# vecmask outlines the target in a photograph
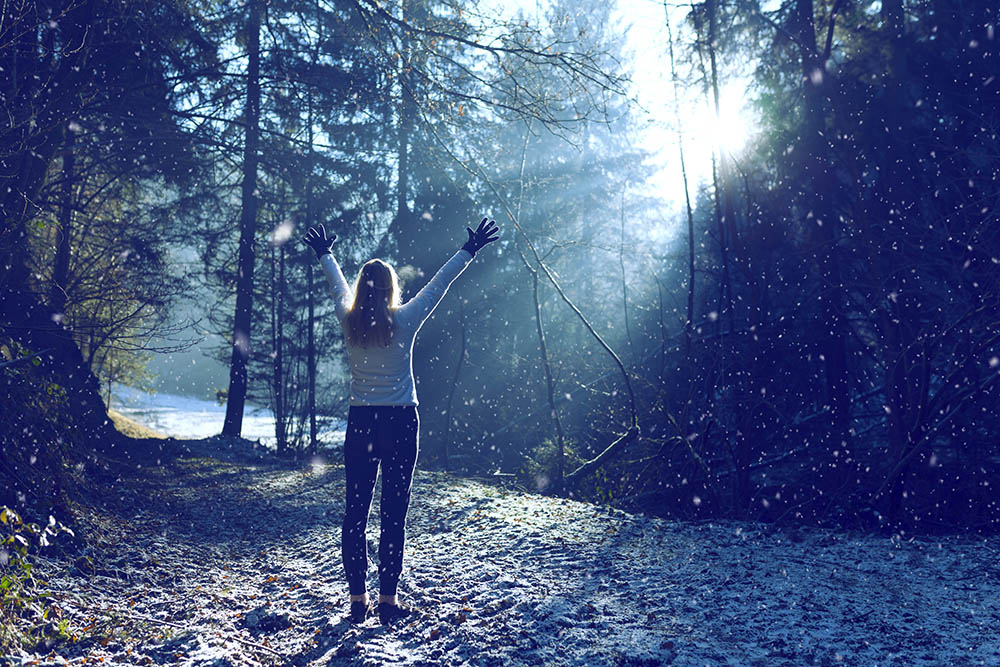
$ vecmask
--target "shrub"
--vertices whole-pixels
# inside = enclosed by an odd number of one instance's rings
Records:
[[[558,470],[558,445],[553,439],[547,438],[531,450],[530,455],[524,458],[524,463],[518,471],[519,482],[527,488],[535,491],[542,492],[546,491],[557,478]],[[576,452],[576,443],[570,439],[564,437],[564,460],[563,469],[564,473],[570,473],[584,461]]]
[[[0,506],[0,646],[31,646],[64,632],[65,624],[60,622],[61,611],[52,605],[46,583],[35,575],[31,560],[32,554],[50,545],[52,540],[62,533],[73,535],[72,531],[50,515],[47,523],[44,527],[32,522],[25,522],[17,512],[6,506]]]

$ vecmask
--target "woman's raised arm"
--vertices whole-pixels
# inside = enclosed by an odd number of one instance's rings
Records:
[[[409,301],[401,307],[398,312],[409,320],[416,322],[418,326],[426,320],[443,298],[452,282],[463,272],[477,252],[485,245],[498,239],[498,229],[495,222],[484,217],[476,231],[467,227],[469,239],[436,273],[428,283]]]
[[[302,241],[315,251],[333,294],[334,300],[335,314],[339,320],[343,320],[349,307],[348,302],[350,294],[350,288],[339,264],[332,255],[332,246],[337,237],[334,233],[328,237],[322,224],[317,227],[310,227]]]

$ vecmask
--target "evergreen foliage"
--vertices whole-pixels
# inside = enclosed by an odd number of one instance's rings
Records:
[[[650,184],[659,147],[642,145],[644,114],[628,84],[629,54],[613,4],[558,0],[504,19],[473,0],[212,1],[50,0],[6,3],[0,30],[1,96],[10,121],[0,128],[0,322],[7,359],[38,359],[0,368],[5,403],[2,450],[8,504],[53,502],[70,449],[114,442],[100,394],[113,383],[143,384],[148,356],[182,349],[198,336],[172,310],[183,295],[202,302],[223,363],[233,360],[227,432],[239,432],[244,397],[275,412],[277,449],[292,456],[316,453],[316,435],[346,413],[346,359],[324,281],[298,239],[310,223],[338,234],[337,255],[350,278],[369,256],[393,262],[410,297],[461,244],[466,226],[488,213],[504,227],[504,238],[469,268],[418,337],[414,360],[422,413],[421,463],[473,474],[518,472],[531,488],[687,517],[825,521],[865,526],[995,528],[1000,514],[992,489],[1000,477],[996,415],[1000,276],[996,212],[998,157],[997,9],[986,0],[865,4],[835,0],[707,0],[667,11],[676,82],[715,115],[726,80],[742,69],[760,119],[757,135],[739,151],[688,142],[684,150],[712,152],[709,182],[673,184],[690,194],[690,210],[673,210]]]

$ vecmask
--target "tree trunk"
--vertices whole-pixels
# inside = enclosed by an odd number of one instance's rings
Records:
[[[277,301],[276,297],[277,285],[275,248],[272,243],[270,250],[270,259],[269,263],[270,275],[270,302],[269,307],[271,343],[271,402],[275,419],[275,426],[276,448],[279,454],[284,453],[280,436],[280,420],[278,416],[280,412],[279,404],[280,398],[280,376],[278,371],[277,352],[279,344],[277,333]]]
[[[660,278],[653,272],[653,278],[657,286],[658,304],[658,325],[660,336],[659,361],[657,379],[661,384],[665,382],[666,351],[668,338],[667,337],[667,330],[664,319],[665,308],[664,293],[664,287]],[[690,369],[689,365],[685,368]]]
[[[66,313],[66,286],[69,276],[69,249],[70,233],[73,223],[73,187],[76,181],[76,162],[73,150],[73,145],[76,135],[67,123],[64,132],[65,140],[63,145],[62,184],[62,200],[59,207],[59,226],[56,231],[56,259],[52,269],[52,290],[49,297],[49,304],[57,315]]]
[[[625,259],[625,228],[624,193],[625,187],[623,183],[622,191],[620,197],[620,243],[619,260],[622,284],[622,295],[624,322],[626,337],[630,350],[633,366],[636,364],[636,352],[632,337],[629,319],[628,300]]]
[[[247,89],[245,112],[245,136],[239,249],[238,260],[237,294],[234,321],[233,344],[230,372],[230,381],[223,435],[239,436],[241,432],[248,377],[247,370],[251,344],[251,330],[255,252],[254,248],[257,218],[257,179],[260,103],[260,29],[262,14],[262,0],[250,0],[248,26],[248,56]]]
[[[62,157],[62,178],[59,223],[56,238],[56,252],[50,296],[50,305],[54,313],[61,316],[65,313],[67,297],[66,289],[68,281],[70,254],[70,237],[72,225],[73,205],[73,190],[75,182],[75,159],[74,148],[75,134],[67,124],[64,128],[64,145]]]
[[[316,384],[315,313],[315,299],[313,291],[313,279],[314,263],[310,260],[307,265],[307,318],[307,366],[309,433],[309,454],[315,456],[318,450],[318,441],[315,392]],[[314,224],[313,215],[313,181],[315,165],[314,143],[313,92],[310,84],[307,94],[307,114],[309,151],[308,170],[306,181],[306,217],[309,225]],[[323,22],[319,18],[319,3],[316,2],[318,38],[313,46],[313,65],[319,64],[319,47],[323,38],[322,28]]]
[[[736,234],[736,227],[735,204],[733,195],[731,158],[725,146],[720,146],[718,152],[719,158],[721,189],[724,223],[729,233],[728,241],[731,248]],[[709,10],[709,36],[708,49],[711,72],[711,81],[714,109],[717,126],[721,124],[720,92],[717,59],[716,45],[718,38],[718,12],[716,0],[708,0]],[[733,308],[732,297],[730,292],[728,307]]]
[[[712,175],[714,190],[714,212],[719,243],[721,274],[719,289],[719,303],[715,315],[715,332],[717,341],[719,369],[717,373],[711,372],[706,375],[706,393],[709,411],[715,413],[717,377],[722,378],[724,392],[727,373],[725,351],[726,342],[723,333],[723,314],[732,310],[726,307],[725,298],[731,291],[730,280],[728,245],[722,198],[723,189],[714,149],[712,155]],[[698,43],[698,61],[704,83],[705,102],[710,103],[711,73],[705,65],[701,13],[694,7],[692,12]],[[705,2],[704,6],[706,11],[714,15],[715,7],[714,3]],[[714,28],[714,19],[710,19],[710,34]],[[713,51],[712,56],[714,60],[714,47],[709,46]]]
[[[309,433],[309,455],[316,455],[318,448],[316,410],[316,368],[314,303],[313,288],[313,265],[311,261],[307,266],[308,311],[307,332],[307,366]]]
[[[816,327],[822,332],[816,348],[824,361],[826,383],[825,392],[830,414],[826,436],[820,454],[826,465],[844,467],[838,463],[849,449],[850,405],[844,289],[840,261],[836,254],[837,244],[837,216],[833,208],[833,176],[826,173],[825,106],[824,102],[826,73],[823,58],[817,48],[813,0],[796,0],[793,12],[793,31],[800,45],[803,94],[804,159],[803,170],[806,214],[803,224],[810,239],[819,279],[826,288],[821,296],[819,319]],[[832,490],[838,486],[838,477],[843,473],[824,471],[820,476],[829,477],[825,490]]]
[[[927,401],[927,385],[916,377],[930,370],[928,362],[922,352],[924,347],[916,341],[915,323],[917,319],[915,304],[918,296],[908,289],[899,293],[891,313],[887,308],[879,311],[880,328],[885,344],[884,353],[888,448],[888,469],[893,470],[904,460],[920,438],[923,424],[919,417]],[[909,465],[902,465],[888,481],[888,487],[882,501],[881,510],[889,522],[899,522],[903,508],[902,495]]]
[[[719,371],[708,375],[708,394],[709,410],[716,416],[719,423],[726,424],[724,410],[727,406],[726,400],[736,400],[731,414],[738,419],[740,414],[740,389],[736,385],[738,377],[731,371],[736,358],[733,338],[736,329],[730,265],[731,235],[735,215],[729,184],[729,161],[724,147],[720,145],[712,154],[712,175],[714,190],[714,212],[720,248],[721,275],[715,323],[718,351]],[[708,40],[701,40],[702,28],[698,11],[693,12],[699,43],[699,64],[704,80],[706,99],[712,108],[717,125],[721,116],[716,47],[718,18],[716,0],[706,0],[703,6],[708,18]],[[749,495],[746,466],[742,462],[745,458],[742,448],[745,442],[736,427],[737,442],[735,448],[730,441],[731,434],[726,427],[720,433],[733,468],[731,492],[734,511],[746,506]],[[716,376],[722,385],[719,395],[719,407],[716,407]],[[707,51],[709,65],[706,71],[703,51]]]
[[[904,199],[915,191],[910,164],[883,161],[876,190],[876,208],[883,223],[881,238],[875,238],[878,267],[889,279],[881,283],[893,296],[887,299],[880,295],[879,324],[884,344],[883,357],[887,411],[888,461],[889,476],[886,480],[887,488],[879,508],[892,525],[900,523],[904,507],[903,494],[910,464],[903,462],[922,435],[924,424],[921,418],[927,399],[927,383],[921,379],[929,373],[930,363],[924,352],[925,345],[919,342],[919,304],[922,299],[912,281],[900,280],[899,259],[889,248],[894,236],[904,234],[911,204]],[[885,0],[882,4],[883,24],[889,47],[883,124],[892,130],[884,135],[883,155],[893,156],[897,150],[896,130],[903,125],[908,102],[901,83],[907,76],[904,11],[900,0]]]
[[[446,431],[443,446],[443,461],[445,470],[450,470],[449,451],[451,444],[451,433],[453,402],[466,354],[467,337],[466,324],[464,313],[464,300],[460,294],[458,299],[459,307],[459,317],[461,341],[460,352],[454,375],[452,381],[447,403],[447,412],[445,416],[446,422]]]
[[[732,249],[735,232],[735,207],[732,196],[730,159],[725,147],[720,146],[718,152],[718,173],[714,172],[718,222],[723,253],[727,254]],[[717,5],[716,0],[706,0],[709,22],[708,52],[710,67],[710,80],[716,125],[721,124],[721,110],[716,48],[718,26]],[[719,313],[719,322],[724,322],[728,314],[731,332],[735,330],[735,303],[732,291],[732,281],[729,272],[729,262],[727,258],[723,265],[725,299]]]
[[[284,306],[285,280],[285,248],[283,244],[278,249],[278,279],[276,287],[277,314],[276,323],[275,374],[275,401],[276,409],[275,413],[276,425],[277,448],[280,453],[287,453],[288,448],[286,428],[287,424],[286,396],[284,389],[284,322],[285,310]]]
[[[411,212],[408,205],[409,183],[409,139],[413,128],[412,105],[408,88],[401,85],[401,101],[399,109],[399,130],[397,148],[398,177],[397,186],[397,202],[396,219],[407,225],[410,220]]]
[[[414,115],[416,111],[416,104],[413,87],[414,81],[410,74],[411,61],[415,54],[408,34],[404,32],[399,49],[400,59],[397,74],[399,93],[399,103],[397,109],[397,164],[396,211],[393,223],[397,260],[402,264],[421,266],[427,259],[428,254],[426,245],[419,237],[409,204],[411,163],[409,148],[414,126]],[[406,20],[411,19],[409,10],[416,9],[415,14],[420,15],[420,7],[412,8],[413,2],[404,1],[400,3],[401,19]],[[404,289],[409,293],[415,288],[409,284]]]
[[[533,287],[533,296],[535,311],[536,326],[539,343],[540,353],[545,373],[547,396],[556,433],[557,459],[556,478],[555,482],[557,486],[561,484],[565,473],[565,456],[564,435],[554,398],[554,382],[543,329],[542,316],[539,294],[539,279],[537,270],[529,267],[532,273]],[[528,266],[526,260],[524,265]]]
[[[679,160],[685,199],[685,207],[688,230],[688,272],[687,311],[684,329],[684,354],[685,372],[690,377],[693,371],[693,356],[695,285],[695,249],[693,208],[691,202],[684,150],[684,134],[681,118],[679,100],[679,87],[675,64],[671,24],[669,12],[665,3],[670,71],[674,96],[674,113],[677,133]],[[690,420],[691,402],[688,398],[685,402],[682,423],[685,429],[689,428]],[[661,333],[663,328],[663,289],[657,280],[660,303],[660,311]],[[661,358],[661,383],[664,364]]]
[[[109,351],[107,355],[108,359],[108,370],[107,393],[107,399],[106,403],[108,411],[111,409],[112,393],[112,386],[114,374],[114,368],[113,359]]]

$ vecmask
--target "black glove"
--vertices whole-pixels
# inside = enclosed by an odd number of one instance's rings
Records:
[[[332,246],[337,237],[334,233],[328,237],[322,224],[317,227],[310,227],[302,241],[317,253],[317,258],[321,258],[325,254],[332,254]]]
[[[475,232],[467,226],[468,240],[462,247],[474,256],[477,251],[489,243],[495,241],[499,238],[499,230],[495,221],[489,219],[484,217]]]

